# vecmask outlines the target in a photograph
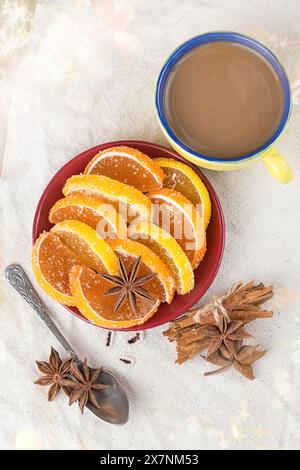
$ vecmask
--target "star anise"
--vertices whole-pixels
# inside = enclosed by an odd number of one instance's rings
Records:
[[[221,367],[215,371],[205,374],[210,375],[223,372],[233,366],[235,370],[251,380],[254,378],[252,364],[263,356],[266,351],[260,351],[257,346],[244,345],[244,340],[251,336],[242,328],[249,323],[260,318],[272,318],[273,311],[262,309],[262,305],[273,297],[273,286],[266,286],[262,283],[257,284],[253,281],[244,284],[239,282],[231,287],[227,293],[214,299],[200,308],[193,309],[172,322],[168,330],[163,333],[171,342],[176,341],[177,358],[176,362],[181,364],[206,350],[206,355],[202,357],[207,361]]]
[[[73,378],[65,381],[65,385],[73,390],[70,392],[69,405],[73,405],[72,404],[77,401],[82,414],[85,406],[89,400],[98,410],[101,406],[98,401],[96,395],[93,390],[98,390],[108,388],[111,386],[109,385],[101,384],[96,382],[102,370],[102,368],[90,370],[87,364],[87,360],[85,357],[81,370],[76,366],[74,362],[71,365],[70,371],[73,377]]]
[[[220,366],[220,368],[214,371],[208,372],[203,375],[207,376],[214,375],[224,372],[233,366],[236,371],[241,374],[248,379],[252,380],[255,378],[252,367],[252,364],[265,355],[266,351],[262,351],[258,350],[258,346],[243,346],[240,340],[235,346],[231,352],[225,346],[221,346],[220,350],[216,351],[209,356],[202,356],[206,361],[215,365]]]
[[[33,383],[44,386],[50,385],[48,392],[48,400],[51,401],[55,398],[61,389],[68,395],[68,392],[66,387],[67,383],[67,379],[73,359],[73,357],[63,362],[62,361],[57,351],[51,346],[51,353],[49,359],[49,363],[42,361],[36,361],[37,366],[39,370],[44,375]]]
[[[228,350],[228,352],[234,352],[237,342],[244,339],[251,338],[252,336],[244,330],[242,322],[236,321],[231,321],[224,316],[225,315],[220,315],[217,325],[206,325],[202,327],[204,336],[203,341],[207,348],[206,358],[208,358],[222,347],[222,350]]]
[[[119,276],[117,276],[106,274],[100,274],[103,278],[116,285],[107,291],[106,290],[105,295],[115,295],[117,296],[114,308],[117,313],[124,304],[128,297],[131,308],[138,317],[137,296],[155,302],[156,298],[141,286],[158,275],[155,272],[144,276],[138,277],[138,273],[141,265],[141,257],[138,257],[135,261],[130,271],[128,273],[122,259],[119,256],[118,260],[119,268]]]

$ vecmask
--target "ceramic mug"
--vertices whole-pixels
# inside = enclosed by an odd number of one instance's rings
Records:
[[[168,58],[162,68],[157,81],[155,99],[155,108],[158,121],[168,141],[177,152],[188,160],[197,165],[205,168],[220,171],[231,171],[240,169],[249,165],[254,161],[261,160],[264,165],[277,180],[283,183],[287,183],[292,179],[293,175],[292,171],[289,165],[279,152],[273,146],[274,142],[280,137],[289,117],[291,109],[291,93],[288,79],[283,67],[273,53],[263,45],[253,39],[235,32],[212,32],[194,37],[180,45]],[[281,121],[274,135],[263,145],[258,149],[251,153],[238,157],[225,160],[217,157],[209,157],[191,149],[186,145],[174,134],[167,121],[164,109],[164,93],[166,82],[172,69],[183,56],[192,49],[200,45],[217,41],[226,41],[235,42],[249,47],[264,57],[271,64],[277,75],[282,85],[284,96],[284,107]]]

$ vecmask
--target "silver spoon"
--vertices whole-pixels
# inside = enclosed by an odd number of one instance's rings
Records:
[[[100,383],[110,385],[110,387],[99,390],[94,390],[100,404],[102,408],[98,409],[89,402],[86,405],[89,410],[102,420],[108,423],[118,425],[123,425],[128,421],[129,415],[129,403],[123,386],[114,374],[104,369],[103,369],[97,381]],[[11,264],[5,268],[5,275],[9,282],[17,291],[31,306],[55,336],[67,353],[73,357],[79,367],[82,363],[73,349],[50,317],[46,306],[39,297],[26,274],[21,266],[17,264]]]

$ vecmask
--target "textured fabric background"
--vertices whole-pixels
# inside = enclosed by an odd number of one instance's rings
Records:
[[[1,121],[0,127],[2,172],[0,180],[1,219],[0,232],[1,279],[0,288],[0,448],[28,447],[50,449],[113,449],[118,448],[171,449],[292,449],[300,447],[300,384],[299,217],[300,133],[300,12],[297,0],[210,0],[97,0],[17,1],[1,1],[0,85]],[[227,234],[225,255],[217,278],[203,301],[216,294],[226,291],[234,281],[255,279],[275,285],[276,295],[270,305],[275,311],[274,319],[257,321],[250,328],[268,353],[255,367],[257,379],[251,383],[232,373],[205,379],[202,373],[209,368],[199,357],[181,366],[174,365],[175,349],[161,335],[164,328],[148,331],[142,341],[128,345],[128,334],[117,333],[111,348],[105,348],[106,332],[88,325],[72,316],[49,298],[45,299],[55,320],[81,356],[87,355],[92,365],[104,365],[122,376],[130,398],[131,416],[127,425],[121,428],[111,427],[94,418],[88,411],[81,417],[76,406],[69,408],[62,394],[54,403],[47,404],[45,389],[34,386],[33,382],[38,376],[34,360],[47,360],[51,344],[64,354],[60,347],[31,309],[4,280],[3,268],[11,262],[20,262],[30,275],[31,227],[35,207],[43,189],[54,173],[69,159],[83,150],[102,142],[119,139],[142,139],[166,144],[154,116],[153,103],[154,84],[162,62],[179,43],[194,35],[216,29],[237,30],[261,40],[274,50],[286,66],[293,88],[294,111],[289,125],[278,147],[294,168],[295,180],[285,187],[273,180],[259,162],[245,170],[233,173],[206,172],[219,195],[225,213]],[[118,359],[123,355],[134,358],[134,365],[123,364]]]

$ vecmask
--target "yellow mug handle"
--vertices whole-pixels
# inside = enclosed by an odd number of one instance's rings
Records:
[[[282,183],[287,183],[293,179],[293,173],[291,168],[287,162],[279,152],[273,147],[269,148],[261,157],[262,162],[267,170],[270,172],[275,179]]]

